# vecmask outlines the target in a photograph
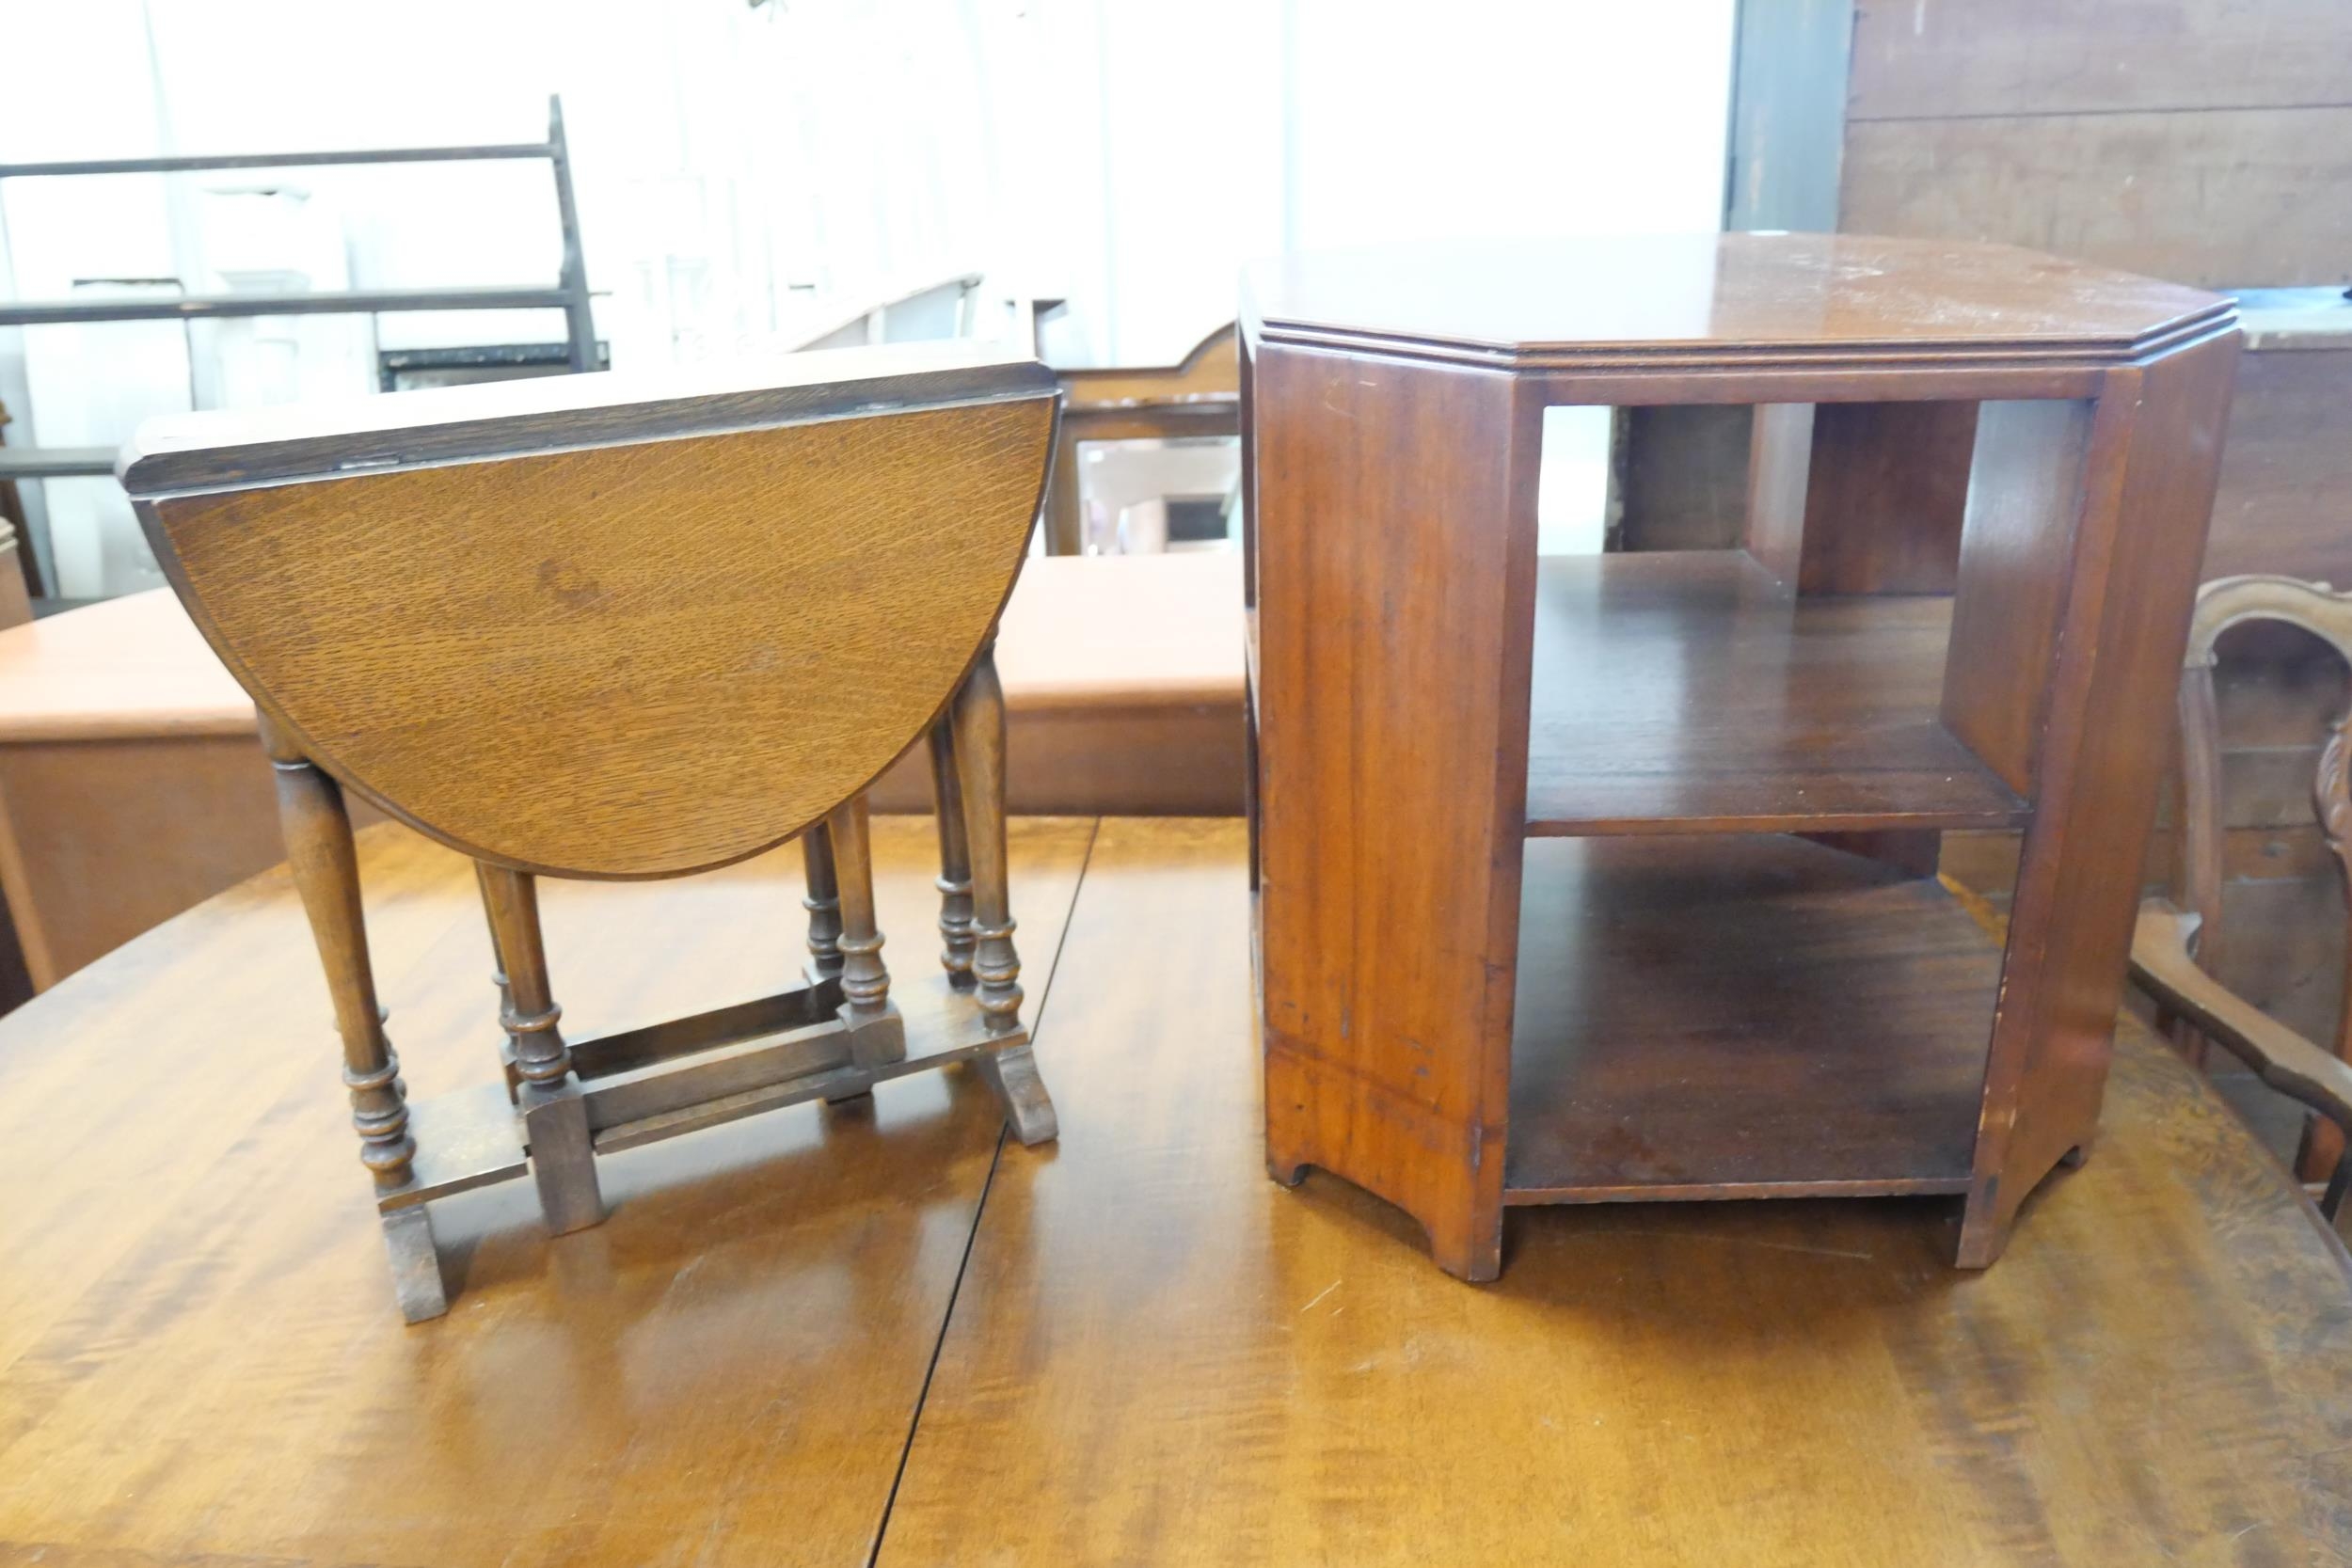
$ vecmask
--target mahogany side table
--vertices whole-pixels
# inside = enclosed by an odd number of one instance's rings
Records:
[[[1293,257],[1246,280],[1242,347],[1254,832],[1269,1168],[1287,1183],[1318,1165],[1395,1203],[1425,1226],[1438,1263],[1470,1280],[1497,1275],[1508,1204],[1915,1193],[1963,1197],[1958,1264],[1990,1264],[2029,1191],[2091,1140],[2240,341],[2231,302],[2207,293],[2005,247],[1849,236],[1737,235]],[[1537,552],[1536,477],[1548,405],[1756,404],[1744,549],[1548,559]],[[2006,952],[1992,955],[1933,870],[1943,830],[2021,828],[2024,851]]]

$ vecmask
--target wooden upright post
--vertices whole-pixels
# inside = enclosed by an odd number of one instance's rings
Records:
[[[373,978],[350,821],[339,785],[306,757],[285,734],[263,716],[261,734],[275,772],[281,822],[293,873],[319,950],[342,1045],[343,1074],[364,1163],[380,1196],[409,1185],[416,1150],[396,1055],[386,1035]],[[384,1211],[381,1216],[399,1307],[409,1323],[445,1313],[446,1298],[426,1212],[419,1204]]]
[[[500,952],[505,963],[510,1000],[501,1021],[516,1043],[516,1071],[521,1082],[516,1095],[543,1211],[550,1233],[560,1234],[599,1224],[604,1216],[585,1103],[559,1023],[562,1011],[552,998],[539,916],[535,877],[502,867],[485,866],[483,879]]]
[[[1004,806],[1005,717],[1002,686],[993,661],[993,638],[983,649],[953,703],[954,741],[971,862],[975,946],[973,963],[978,1000],[991,1034],[1009,1035],[1020,1030],[1020,961],[1012,940],[1015,925],[1010,913]],[[1025,1040],[979,1056],[980,1066],[1002,1101],[1016,1136],[1025,1145],[1048,1141],[1057,1135],[1057,1118],[1037,1070],[1031,1048]]]

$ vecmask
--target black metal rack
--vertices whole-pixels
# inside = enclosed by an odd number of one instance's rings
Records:
[[[0,164],[0,179],[354,165],[545,159],[551,164],[564,248],[558,279],[552,287],[460,287],[380,291],[341,291],[32,302],[0,302],[0,327],[95,322],[467,309],[560,309],[565,312],[569,368],[579,372],[596,368],[597,355],[560,99],[550,97],[548,138],[544,142],[360,150],[182,156]],[[111,474],[115,456],[113,448],[0,449],[0,481]]]

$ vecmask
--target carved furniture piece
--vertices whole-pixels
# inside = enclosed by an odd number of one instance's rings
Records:
[[[2288,577],[2254,574],[2206,582],[2198,594],[2178,690],[2180,761],[2176,800],[2180,846],[2177,900],[2152,898],[2142,906],[2132,947],[2132,976],[2173,1017],[2191,1057],[2202,1066],[2207,1041],[2218,1041],[2271,1086],[2311,1108],[2296,1163],[2303,1180],[2325,1182],[2322,1212],[2337,1219],[2352,1178],[2352,1005],[2342,1007],[2331,1046],[2324,1048],[2265,1014],[2216,979],[2223,941],[2222,753],[2214,678],[2218,641],[2233,627],[2257,622],[2281,623],[2310,633],[2352,666],[2352,594]],[[2314,814],[2348,897],[2352,897],[2352,711],[2331,724],[2311,788]]]
[[[1319,1165],[1394,1202],[1421,1222],[1443,1268],[1472,1280],[1499,1273],[1505,1205],[1657,1198],[1927,1193],[1964,1197],[1958,1262],[1989,1264],[2028,1192],[2093,1136],[2124,968],[2163,727],[2203,541],[2239,335],[2225,299],[2010,248],[1861,237],[1733,235],[1497,248],[1431,247],[1271,262],[1248,277],[1241,362],[1268,1165],[1285,1182]],[[1756,404],[1772,446],[1740,550],[1539,560],[1534,500],[1546,406]],[[1931,879],[1942,829],[2023,827],[2025,860],[2006,953],[1983,954],[1956,901]],[[1910,463],[1959,442],[1973,457],[1957,518],[1922,495]]]
[[[1064,404],[1044,516],[1047,549],[1057,556],[1085,552],[1085,521],[1081,495],[1080,446],[1085,442],[1232,436],[1237,433],[1236,327],[1230,323],[1210,332],[1173,366],[1074,368],[1056,372]]]
[[[290,857],[327,975],[363,1162],[373,1174],[400,1304],[412,1322],[447,1309],[425,1203],[530,1171],[554,1234],[601,1220],[597,1157],[778,1105],[858,1096],[882,1078],[968,1058],[993,1084],[1024,1143],[1053,1137],[1054,1117],[1027,1048],[1006,878],[1002,696],[989,645],[1037,514],[1057,410],[1044,368],[961,344],[809,354],[722,378],[565,378],[393,395],[340,409],[155,420],[125,454],[122,473],[151,540],[191,616],[260,709]],[[539,925],[537,877],[677,877],[746,858],[800,835],[808,866],[807,983],[765,1000],[599,1037],[567,1037]],[[375,995],[344,790],[476,861],[498,973],[505,1084],[409,1105]],[[928,736],[938,792],[945,985],[966,994],[936,1038],[908,1041],[876,927],[865,787],[899,752]]]

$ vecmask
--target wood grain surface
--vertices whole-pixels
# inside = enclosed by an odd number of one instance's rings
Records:
[[[1522,1562],[1944,1565],[2342,1561],[2352,1538],[2352,1266],[2210,1092],[2137,1026],[2125,1024],[2101,1154],[2050,1187],[1998,1269],[1975,1276],[1950,1271],[1950,1199],[1520,1210],[1513,1259],[1500,1284],[1469,1288],[1428,1268],[1409,1219],[1326,1176],[1285,1193],[1260,1169],[1241,825],[1104,824],[1095,845],[1044,1024],[1065,1130],[1056,1159],[999,1169],[880,1554],[882,1564]]]
[[[1531,834],[1982,826],[2023,821],[2026,804],[1937,718],[1954,603],[1947,596],[1902,594],[1799,598],[1740,550],[1543,558],[1537,577],[1527,813]]]
[[[2344,105],[2352,101],[2352,14],[2337,0],[1861,0],[1855,7],[1848,113],[1854,119],[1910,119],[1974,115],[2046,115]]]
[[[283,868],[190,912],[0,1022],[0,1561],[432,1564],[862,1563],[870,1550],[997,1145],[1001,1115],[975,1074],[920,1073],[842,1108],[799,1105],[604,1161],[607,1224],[550,1243],[528,1182],[472,1192],[434,1206],[456,1308],[436,1324],[404,1329],[388,1290],[369,1185],[355,1159],[324,983]],[[542,892],[548,949],[570,1024],[619,1029],[775,990],[802,958],[801,855],[791,848],[711,876],[657,884],[548,883]],[[381,992],[410,1085],[421,1094],[498,1080],[496,996],[472,871],[456,856],[388,824],[365,835],[363,871]],[[936,847],[929,821],[876,822],[880,911],[908,1006],[935,972]],[[1043,990],[1093,828],[1089,821],[1031,820],[1012,825],[1013,893]]]
[[[1967,1184],[2001,958],[1937,882],[1788,835],[1756,834],[1719,839],[1616,837],[1531,842],[1524,870],[1522,929],[1542,933],[1540,953],[1519,968],[1506,1168],[1506,1201],[1568,1201],[1684,1196],[1724,1186],[1752,1196],[1832,1184],[1851,1193],[1963,1189]]]
[[[1962,1263],[1979,1266],[1999,1254],[2004,1228],[2056,1163],[2085,1150],[2096,1124],[2157,789],[2169,753],[2169,723],[2205,539],[2239,346],[2234,335],[2208,341],[2124,373],[2093,413],[2083,465],[2085,504],[2074,525],[2041,745],[2033,762],[2037,812],[2026,830],[1991,1053]]]
[[[1978,1277],[1948,1269],[1950,1200],[1554,1209],[1523,1212],[1504,1282],[1472,1289],[1429,1268],[1411,1221],[1327,1177],[1285,1193],[1263,1175],[1241,823],[1013,824],[1013,871],[1063,1136],[1052,1149],[1002,1151],[983,1088],[960,1073],[883,1084],[870,1109],[800,1107],[616,1158],[605,1227],[548,1243],[521,1185],[442,1204],[466,1289],[451,1317],[413,1331],[399,1325],[345,1124],[324,994],[282,871],[134,942],[0,1026],[0,1560],[77,1568],[531,1564],[1125,1564],[1540,1562],[1916,1565],[2337,1562],[2352,1552],[2352,1265],[2206,1088],[2135,1025],[2124,1025],[2100,1157],[2051,1185],[2000,1268]],[[717,995],[764,993],[798,957],[798,854],[675,883],[548,886],[550,949],[574,1019],[626,1026]],[[391,1033],[427,1089],[491,1072],[494,996],[470,874],[456,858],[385,826],[361,846]],[[930,824],[877,822],[882,922],[905,975],[932,946]]]
[[[870,780],[921,734],[967,667],[1011,590],[1041,491],[1054,415],[1051,398],[1028,398],[511,458],[494,466],[461,463],[150,501],[161,555],[217,653],[313,758],[379,806],[466,851],[526,870],[651,877],[720,863],[776,844]]]
[[[1733,234],[1502,244],[1434,244],[1295,255],[1246,272],[1244,326],[1256,340],[1533,369],[1621,370],[1671,365],[1809,363],[1847,371],[1879,362],[1951,367],[2115,362],[2227,318],[2226,303],[2200,291],[2023,249],[1945,243],[1974,234],[1882,225],[1899,236]],[[1697,401],[1687,396],[1644,397],[1627,403]]]
[[[1514,376],[1440,364],[1361,366],[1348,356],[1287,349],[1254,362],[1258,653],[1258,772],[1268,1116],[1266,1163],[1290,1180],[1307,1164],[1341,1173],[1418,1213],[1430,1227],[1434,1256],[1465,1277],[1491,1278],[1499,1263],[1512,989],[1506,956],[1518,946],[1520,844],[1526,821],[1541,407]]]
[[[1951,240],[1995,239],[2215,289],[2352,281],[2340,206],[2313,194],[2341,189],[2352,175],[2352,103],[2325,107],[1854,121],[1849,128],[1841,174],[1840,225],[1855,231]]]
[[[2352,583],[2352,336],[2340,348],[2249,352],[2242,356],[2203,574],[2206,578],[2254,572],[2280,573],[2346,586]]]

